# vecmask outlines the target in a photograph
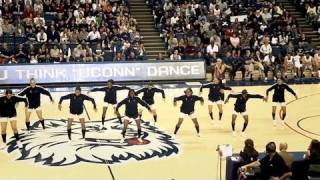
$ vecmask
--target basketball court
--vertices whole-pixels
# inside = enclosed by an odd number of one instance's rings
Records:
[[[86,124],[88,132],[85,140],[79,140],[81,133],[79,122],[75,121],[73,125],[73,142],[68,142],[65,122],[68,112],[68,101],[64,102],[62,111],[58,111],[57,104],[61,96],[70,93],[70,89],[55,89],[52,93],[55,103],[51,104],[48,97],[42,97],[42,107],[47,127],[46,131],[42,131],[35,115],[32,116],[33,130],[29,135],[20,130],[23,148],[19,151],[11,132],[8,141],[8,148],[0,151],[0,180],[36,180],[40,179],[55,180],[73,179],[82,180],[92,179],[141,180],[211,180],[218,179],[218,156],[216,150],[217,146],[223,144],[231,144],[234,152],[238,152],[242,149],[244,140],[240,135],[243,119],[239,116],[236,123],[238,133],[236,138],[231,136],[231,116],[233,109],[234,99],[230,99],[229,103],[224,105],[223,126],[220,130],[216,124],[210,124],[207,106],[207,89],[201,94],[205,99],[205,103],[202,107],[198,102],[196,106],[196,113],[199,119],[201,133],[201,137],[197,137],[191,120],[186,118],[175,139],[171,138],[179,113],[179,106],[173,107],[173,97],[182,95],[185,88],[167,85],[165,89],[166,101],[162,100],[161,95],[156,95],[156,104],[158,112],[158,122],[155,127],[152,119],[152,115],[145,110],[143,116],[143,133],[144,141],[140,144],[134,137],[136,130],[135,123],[129,126],[127,141],[123,144],[119,143],[121,137],[120,133],[122,127],[114,117],[113,110],[108,108],[106,129],[103,133],[97,129],[100,124],[104,93],[89,93],[97,101],[98,112],[93,111],[92,104],[86,102],[86,107],[88,111]],[[291,94],[287,93],[288,111],[286,125],[283,130],[280,125],[273,127],[271,121],[271,96],[267,104],[259,99],[253,99],[248,101],[249,124],[246,137],[253,139],[258,150],[263,153],[265,144],[270,141],[281,142],[287,142],[289,146],[289,151],[305,151],[312,137],[319,139],[320,133],[320,114],[319,109],[320,87],[317,83],[312,85],[291,85],[299,97],[296,101]],[[258,93],[264,95],[266,89],[270,86],[257,86],[243,87],[239,86],[233,88],[236,93],[245,88],[250,92]],[[24,129],[24,109],[22,103],[18,108],[19,129]],[[199,83],[192,84],[195,95],[199,95]],[[121,91],[118,95],[118,101],[123,99],[127,95],[127,91]],[[223,179],[225,173],[224,162],[222,162]],[[214,107],[215,121],[217,118],[217,108]],[[124,107],[119,111],[123,114]],[[87,93],[85,88],[82,93]],[[137,85],[131,88],[139,88]]]

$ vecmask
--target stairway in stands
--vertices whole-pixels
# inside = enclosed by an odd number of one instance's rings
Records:
[[[163,40],[160,38],[160,34],[158,30],[158,29],[155,28],[153,16],[152,11],[149,6],[145,3],[145,0],[130,0],[129,2],[130,10],[132,15],[137,21],[138,25],[138,29],[140,33],[143,37],[142,41],[145,47],[146,51],[147,58],[150,60],[156,59],[156,58],[160,52],[164,55],[166,55],[166,51]]]
[[[315,48],[319,49],[320,47],[320,37],[318,34],[318,32],[313,29],[312,25],[308,23],[302,12],[298,9],[296,7],[291,0],[278,0],[275,2],[282,3],[284,7],[290,14],[294,18],[295,18],[299,26],[302,30],[302,31],[306,36],[307,38],[311,39],[311,41]]]

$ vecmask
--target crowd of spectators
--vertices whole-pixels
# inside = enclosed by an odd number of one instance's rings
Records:
[[[166,44],[169,54],[168,59],[175,60],[185,59],[204,58],[208,65],[212,65],[214,71],[219,70],[213,74],[219,78],[224,78],[226,70],[233,80],[237,71],[241,71],[243,80],[246,77],[252,78],[254,70],[258,72],[267,79],[269,71],[273,72],[273,76],[283,76],[287,72],[291,72],[297,77],[303,77],[306,70],[317,71],[320,66],[320,61],[318,54],[311,45],[311,40],[307,38],[300,29],[296,21],[282,5],[273,1],[257,2],[253,0],[240,1],[224,0],[152,0],[147,1],[153,9],[154,19],[156,26],[160,30],[160,35]]]
[[[279,143],[279,150],[277,153],[276,143],[270,142],[266,145],[265,152],[266,152],[265,156],[259,158],[259,155],[256,149],[255,149],[253,140],[247,139],[245,142],[243,150],[240,153],[240,160],[239,158],[240,167],[238,173],[239,179],[249,179],[253,180],[257,179],[262,180],[308,180],[310,176],[313,177],[320,177],[320,142],[317,140],[312,140],[302,159],[300,160],[295,160],[293,154],[287,151],[288,149],[288,143]]]
[[[320,32],[320,5],[318,0],[311,0],[313,1],[307,0],[293,0],[293,2],[296,6],[296,8],[300,10],[304,14],[307,19],[308,23],[312,24],[314,27],[314,29],[318,31],[319,34]]]
[[[120,56],[119,60],[127,60],[144,59],[145,52],[137,26],[137,22],[130,14],[127,0],[0,0],[0,43],[1,41],[0,57],[1,64],[8,63],[50,63],[73,62],[85,62],[102,61],[106,58],[104,53],[107,51]]]

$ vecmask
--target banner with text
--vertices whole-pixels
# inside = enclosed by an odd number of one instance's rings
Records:
[[[46,64],[24,65],[14,65],[0,66],[0,84],[4,85],[13,84],[24,84],[28,83],[30,78],[36,78],[38,83],[66,83],[71,82],[75,83],[90,82],[104,82],[109,79],[113,79],[116,81],[151,81],[174,80],[178,81],[181,80],[185,81],[190,80],[205,79],[205,65],[204,61],[181,61],[179,62],[137,62],[127,63],[81,64]]]

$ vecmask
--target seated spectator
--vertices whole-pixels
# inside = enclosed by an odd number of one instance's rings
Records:
[[[15,27],[10,23],[8,23],[10,22],[6,19],[3,20],[2,28],[3,34],[8,35],[13,35],[13,34],[15,31]]]
[[[93,54],[92,49],[88,43],[87,43],[85,47],[85,53],[84,62],[93,62]]]
[[[293,161],[294,161],[293,155],[292,154],[287,152],[288,147],[287,143],[280,143],[279,148],[279,152],[280,150],[279,154],[283,159],[290,170]]]
[[[164,60],[165,60],[165,58],[161,52],[160,52],[157,57],[156,60],[161,60],[159,61]]]
[[[38,62],[37,57],[34,55],[33,54],[30,58],[30,64],[37,64]]]
[[[170,56],[170,60],[177,61],[181,60],[181,56],[179,54],[178,50],[174,50],[174,54],[173,52]]]
[[[302,56],[301,60],[303,67],[304,71],[307,70],[313,71],[313,67],[312,65],[313,61],[313,57],[309,55],[311,54],[310,53],[306,53],[306,55]]]
[[[92,42],[93,41],[97,41],[101,39],[100,32],[96,30],[96,28],[94,25],[92,28],[92,31],[89,32],[87,36],[87,40]]]
[[[83,59],[85,56],[86,50],[82,48],[82,46],[83,45],[79,44],[73,49],[72,55],[72,59],[71,61],[75,62],[79,62],[83,61]]]
[[[264,40],[264,42],[262,46],[260,48],[260,52],[261,52],[263,56],[270,55],[268,54],[272,53],[272,48],[268,41],[269,40]]]
[[[38,12],[36,16],[33,20],[34,25],[38,28],[39,27],[40,27],[45,24],[45,20],[42,16],[41,18],[41,14],[39,13]]]
[[[319,71],[320,69],[320,50],[318,50],[320,49],[316,50],[316,52],[315,52],[313,60],[314,60],[313,65],[315,70]]]
[[[146,51],[144,45],[141,43],[137,50],[137,59],[140,60],[145,60],[145,59],[146,53],[145,55]]]
[[[101,49],[101,44],[99,43],[97,43],[96,47],[93,53],[94,60],[97,62],[103,62],[104,60],[104,52],[102,48]]]
[[[72,51],[71,53],[71,48],[69,47],[68,46],[65,42],[64,44],[63,42],[61,50],[63,61],[64,62],[69,62],[71,57]],[[60,56],[60,61],[62,61],[61,58]]]
[[[264,57],[263,62],[263,64],[262,62],[264,68],[265,82],[268,78],[268,72],[270,71],[274,72],[275,68],[274,63],[275,65],[275,57],[271,54],[273,53],[270,53]],[[277,75],[273,74],[274,77]]]
[[[61,50],[59,49],[57,44],[55,44],[54,43],[53,48],[50,49],[50,62],[56,63],[60,62],[60,54]]]
[[[37,58],[39,63],[45,63],[49,62],[50,54],[48,53],[50,53],[48,48],[47,48],[46,44],[42,44],[41,48],[39,49],[38,56]]]
[[[0,50],[0,64],[5,64],[9,62],[14,56],[13,53],[8,46],[8,44],[7,43],[3,43],[2,46],[2,48]]]
[[[130,51],[130,52],[126,59],[128,61],[133,61],[137,60],[136,53],[135,55],[134,51]]]
[[[20,37],[24,37],[25,35],[25,29],[23,25],[19,22],[16,24],[15,31],[14,32],[15,36]]]
[[[50,42],[54,42],[56,43],[60,41],[60,34],[56,29],[54,25],[51,25],[48,31],[47,32],[47,37],[49,44]]]
[[[284,58],[284,60],[285,72],[289,72],[293,73],[295,72],[295,68],[294,63],[293,56],[290,55],[292,54],[287,54]]]
[[[213,77],[217,79],[221,79],[220,80],[224,79],[224,77],[225,69],[226,69],[224,64],[222,60],[223,59],[218,58],[216,63],[214,64],[214,68]]]
[[[115,57],[114,57],[113,61],[124,61],[125,60],[122,53],[121,52],[117,52]]]
[[[292,175],[291,174],[291,173],[285,162],[281,156],[276,152],[276,144],[273,142],[271,142],[266,145],[266,151],[267,155],[263,158],[261,159],[246,165],[242,166],[241,169],[247,170],[251,168],[260,167],[261,171],[261,174],[260,179],[263,180],[277,179],[284,180]]]
[[[19,44],[18,48],[17,48],[14,57],[15,55],[15,60],[19,63],[29,63],[28,52],[24,47],[23,44]]]
[[[244,165],[249,164],[258,160],[259,153],[256,150],[254,146],[254,143],[252,139],[247,139],[244,141],[244,145],[245,145],[242,151],[240,151],[240,159],[241,165]]]
[[[45,33],[45,29],[43,28],[41,28],[39,33],[37,33],[36,37],[38,42],[43,43],[47,42],[47,34]]]
[[[293,58],[295,69],[296,75],[295,77],[301,78],[303,74],[303,66],[301,62],[301,56],[297,53],[295,53],[295,56]]]
[[[232,53],[232,65],[231,80],[234,80],[237,71],[241,71],[242,73],[242,80],[246,79],[245,78],[245,63],[241,57],[240,59],[240,53],[238,49],[238,53],[236,50],[233,50]]]

